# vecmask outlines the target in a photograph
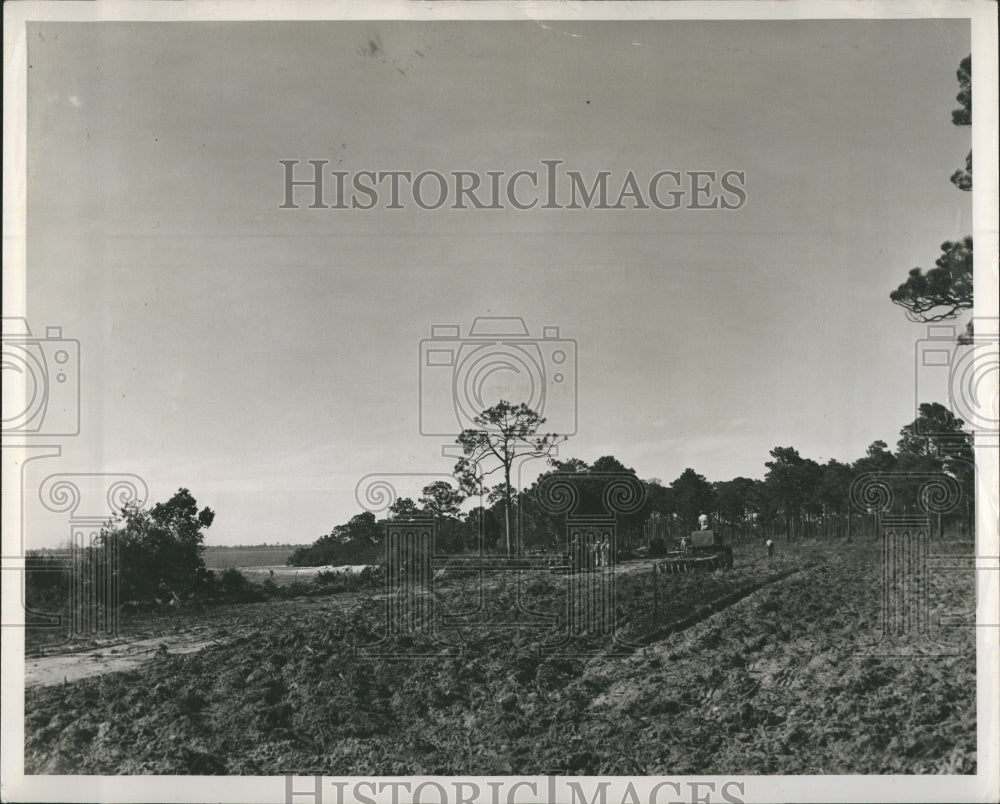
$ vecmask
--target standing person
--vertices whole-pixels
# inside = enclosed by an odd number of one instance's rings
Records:
[[[774,553],[774,541],[769,538],[766,542],[767,549],[768,553],[768,558],[773,557]]]

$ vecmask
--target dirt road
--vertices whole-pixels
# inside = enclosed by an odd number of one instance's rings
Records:
[[[48,686],[72,682],[106,673],[132,670],[164,654],[181,654],[192,653],[214,644],[222,644],[229,639],[210,636],[210,629],[204,629],[204,634],[190,633],[111,644],[99,648],[25,659],[25,687]]]

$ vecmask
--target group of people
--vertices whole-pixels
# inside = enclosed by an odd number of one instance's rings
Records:
[[[605,566],[609,566],[610,562],[611,543],[609,537],[606,536],[602,541],[596,541],[591,546],[591,551],[594,557],[593,565],[598,567]]]
[[[611,542],[607,535],[602,539],[595,539],[585,547],[581,541],[579,535],[574,535],[571,545],[571,559],[578,568],[593,568],[610,566],[612,559]]]

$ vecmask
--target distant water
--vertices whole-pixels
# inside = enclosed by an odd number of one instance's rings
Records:
[[[306,567],[293,567],[282,565],[272,565],[268,566],[260,566],[238,567],[240,571],[246,574],[262,574],[269,575],[273,570],[274,576],[289,577],[306,577],[313,576],[321,572],[332,572],[359,573],[370,565],[353,565]]]

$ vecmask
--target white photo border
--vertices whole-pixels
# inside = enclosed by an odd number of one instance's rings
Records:
[[[998,207],[997,4],[988,0],[867,1],[807,0],[792,3],[732,2],[435,2],[258,2],[211,0],[98,2],[10,2],[4,6],[4,96],[3,315],[24,316],[25,300],[26,23],[40,21],[426,20],[644,20],[969,19],[971,28],[975,110],[972,138],[976,162],[973,213],[976,260],[975,316],[984,319],[998,315]],[[1000,778],[1000,630],[977,627],[978,770],[975,776],[744,776],[718,777],[576,778],[590,796],[599,781],[608,781],[607,801],[620,801],[630,780],[644,801],[656,783],[679,782],[685,799],[691,801],[689,782],[738,783],[739,798],[745,802],[868,801],[996,801]],[[2,644],[2,798],[7,801],[283,802],[286,782],[283,777],[179,777],[23,776],[24,702],[24,642],[5,638]],[[980,555],[998,556],[999,473],[997,449],[978,449],[977,528]],[[1000,606],[1000,573],[980,573],[977,616],[981,622],[994,622]],[[18,583],[3,583],[3,611],[20,611]],[[504,782],[508,791],[518,777],[470,777],[485,790],[489,781]],[[324,781],[324,801],[338,801],[329,779]],[[546,777],[522,777],[545,791]],[[4,525],[11,519],[9,494],[4,497]],[[4,527],[4,556],[9,555],[8,538],[16,538]],[[540,800],[525,789],[514,800]],[[295,802],[311,801],[308,795],[296,794]],[[296,779],[296,791],[309,781]]]

